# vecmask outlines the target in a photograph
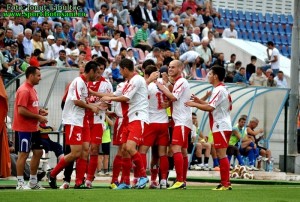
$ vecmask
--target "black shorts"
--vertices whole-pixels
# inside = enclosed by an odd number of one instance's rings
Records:
[[[27,153],[31,151],[29,150],[40,150],[44,148],[41,140],[41,136],[40,131],[35,131],[37,132],[18,132],[19,140],[19,151],[21,152],[25,152]]]
[[[110,155],[110,142],[108,143],[102,143],[99,148],[99,154],[102,155]]]

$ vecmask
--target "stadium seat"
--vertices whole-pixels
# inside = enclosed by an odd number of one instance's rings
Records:
[[[249,21],[246,21],[246,29],[249,33],[250,32],[252,31],[252,27]]]
[[[93,19],[95,14],[93,9],[89,9],[89,16],[92,20]]]
[[[133,47],[132,40],[131,38],[127,36],[126,39],[126,43],[127,47]]]
[[[256,22],[253,22],[252,25],[252,30],[256,33],[260,32],[259,31],[259,30],[258,26]]]
[[[266,23],[271,23],[272,22],[272,18],[270,14],[271,13],[266,13],[265,17],[266,19]]]
[[[104,46],[104,51],[108,54],[108,58],[111,62],[115,59],[114,58],[111,54],[111,52],[109,48],[110,47]]]
[[[254,33],[254,41],[260,43],[262,42],[261,37],[262,36],[258,33]]]
[[[287,24],[285,28],[286,32],[285,33],[289,35],[293,34],[292,33],[292,27],[291,26]]]
[[[132,15],[130,15],[130,19],[131,25],[135,25],[135,23],[133,19]]]
[[[127,45],[125,39],[122,37],[120,37],[120,41],[121,41],[123,47],[126,48],[127,48]]]
[[[129,28],[130,36],[134,37],[135,35],[135,30],[133,26],[130,26]]]
[[[252,16],[252,20],[255,22],[259,22],[258,15],[257,13],[253,12],[252,11],[252,15],[250,16]]]
[[[253,42],[255,42],[255,40],[252,32],[248,32],[248,39]]]
[[[289,57],[290,54],[289,53],[286,47],[287,46],[282,46],[281,52],[283,56],[288,57]]]
[[[243,31],[245,32],[242,32],[242,39],[245,40],[249,40],[248,37],[248,36],[247,32]]]
[[[287,20],[288,24],[293,25],[293,16],[292,15],[288,15],[288,16]]]
[[[232,15],[229,9],[225,9],[225,15],[227,19],[232,19]]]
[[[278,34],[279,32],[276,24],[274,22],[271,26],[272,31],[274,34]]]
[[[261,40],[262,44],[266,44],[268,41],[267,37],[265,33],[262,33],[261,36]]]
[[[267,23],[266,22],[265,27],[267,33],[272,33],[272,31],[269,23]]]
[[[292,38],[292,36],[290,35],[287,36],[288,44],[290,46],[291,46]]]
[[[133,49],[133,56],[135,57],[136,61],[139,61],[140,60],[138,52],[134,47]]]
[[[280,17],[280,23],[282,24],[286,24],[287,22],[286,16],[283,14],[281,14]]]
[[[139,59],[140,57],[139,62],[141,64],[144,62],[145,58],[145,54],[141,49],[137,48],[136,50],[137,50],[139,54]]]
[[[221,17],[220,22],[220,27],[223,29],[227,28],[226,27],[226,23],[223,17],[222,19]]]
[[[200,68],[196,68],[196,76],[200,78],[202,78],[201,69]]]
[[[258,26],[259,30],[261,33],[265,33],[265,31],[264,24],[260,22],[259,22]]]
[[[261,14],[263,13],[258,13],[258,16],[259,22],[264,23],[265,21],[265,17]]]
[[[267,36],[267,40],[269,41],[273,41],[273,37],[272,33],[268,33]]]
[[[230,27],[230,19],[226,19],[225,21],[226,25],[226,27]]]
[[[237,13],[236,10],[232,10],[232,19],[234,20],[238,20],[239,18]]]
[[[218,8],[218,12],[222,15],[226,14],[225,13],[224,9],[220,8]]]
[[[291,46],[288,46],[288,50],[289,56],[290,58],[292,53],[291,50]]]
[[[274,34],[274,42],[276,46],[280,46],[281,45],[281,41],[280,36],[276,34],[275,36]]]
[[[273,19],[273,23],[274,23],[278,24],[279,22],[279,16],[275,13],[274,12],[272,17]]]
[[[239,31],[236,33],[238,34],[238,38],[241,39],[242,37],[242,33],[243,32]]]
[[[281,44],[286,46],[287,44],[288,46],[288,42],[287,39],[284,35],[280,35]]]
[[[221,28],[220,23],[220,21],[218,17],[215,17],[214,20],[214,27],[220,29]]]
[[[241,20],[237,23],[239,23],[239,27],[242,32],[246,31],[246,29],[243,21]]]
[[[278,31],[280,35],[284,35],[285,33],[285,31],[282,24],[279,24],[278,27]]]
[[[239,10],[238,12],[239,20],[245,20],[245,14],[244,16],[243,11]]]
[[[245,13],[245,17],[247,21],[252,21],[252,18],[250,12],[246,11]]]
[[[72,28],[74,27],[70,28],[69,34],[68,32],[70,38],[71,38],[72,41],[76,41],[75,40],[73,36],[74,28]]]

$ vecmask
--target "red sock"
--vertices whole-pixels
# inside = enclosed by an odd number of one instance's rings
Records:
[[[180,182],[183,182],[183,156],[181,152],[176,152],[178,153],[173,154],[174,162],[177,178],[176,180]]]
[[[135,165],[137,168],[139,173],[139,177],[144,177],[146,176],[146,172],[144,167],[142,158],[139,152],[137,152],[132,156],[132,160]]]
[[[92,181],[93,181],[95,172],[97,167],[98,161],[98,155],[90,155],[89,164],[88,162],[87,176],[87,180]]]
[[[112,179],[112,183],[117,182],[118,182],[118,177],[119,175],[123,165],[122,166],[123,161],[122,160],[122,156],[116,155],[113,163],[113,168]]]
[[[183,158],[183,181],[186,182],[187,175],[188,165],[188,157],[186,156],[184,157]]]
[[[161,156],[160,159],[160,165],[159,167],[160,171],[161,179],[167,179],[167,178],[169,167],[168,157],[166,156]]]
[[[158,174],[158,169],[156,165],[155,164],[155,168],[151,168],[150,170],[151,174],[151,181],[156,181]]]
[[[146,154],[140,153],[140,155],[142,159],[143,165],[146,170],[147,167],[147,159]]]
[[[229,161],[227,157],[224,158],[220,159],[219,158],[220,166],[220,170],[221,180],[221,184],[226,187],[230,185],[230,166]]]
[[[76,177],[75,184],[77,185],[81,185],[83,183],[84,175],[86,170],[87,164],[87,160],[85,160],[81,158],[79,158],[78,160],[77,158],[76,165]]]
[[[132,166],[131,159],[129,158],[123,158],[122,162],[123,161],[122,173],[121,182],[122,183],[126,183],[124,184],[130,185],[130,170]]]
[[[132,161],[132,166],[134,177],[135,178],[139,178],[140,175],[138,170],[136,166],[135,166],[133,162]]]
[[[60,160],[54,169],[51,171],[50,176],[54,178],[66,167],[69,163],[65,161],[65,158],[64,157],[60,159]]]

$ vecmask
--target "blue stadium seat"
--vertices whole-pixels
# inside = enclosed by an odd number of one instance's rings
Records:
[[[253,42],[255,42],[255,40],[252,32],[248,32],[248,39]]]
[[[239,22],[239,26],[240,30],[244,32],[245,30],[246,32],[246,29],[243,21],[241,19]]]
[[[254,33],[254,41],[260,43],[262,42],[261,37],[262,36],[258,33]]]
[[[289,35],[293,34],[292,33],[292,29],[290,25],[286,24],[286,29],[285,27],[286,32],[285,33]]]
[[[289,53],[286,47],[287,46],[282,46],[281,52],[283,56],[288,57],[289,57],[290,54]]]
[[[254,22],[259,22],[258,15],[257,13],[253,12],[251,13],[252,19]]]
[[[232,15],[229,9],[225,9],[225,15],[227,19],[232,19]]]
[[[292,36],[290,35],[287,36],[288,44],[290,46],[291,46],[292,38]]]
[[[162,18],[163,22],[167,22],[167,24],[170,20],[169,17],[168,12],[164,9],[162,13]]]
[[[279,23],[279,16],[277,14],[273,13],[272,19],[273,17],[273,23]]]
[[[135,23],[133,19],[132,15],[130,15],[130,20],[132,25],[135,25]]]
[[[279,34],[284,35],[285,33],[285,31],[282,24],[279,24],[278,26],[278,30]]]
[[[276,24],[274,22],[271,26],[272,31],[274,34],[278,34],[279,32]]]
[[[214,24],[215,28],[221,29],[219,28],[221,28],[220,25],[220,21],[218,17],[215,17],[214,20]]]
[[[291,52],[291,46],[288,46],[288,50],[289,56],[290,58],[292,53]]]
[[[265,33],[265,31],[264,24],[260,22],[259,21],[258,28],[259,26],[259,30],[261,33]]]
[[[225,29],[226,27],[226,23],[223,17],[222,19],[221,17],[220,21],[220,25],[221,29]]]
[[[223,17],[225,13],[224,9],[220,8],[218,8],[218,11]]]
[[[239,10],[238,12],[239,20],[245,20],[245,16],[242,11]]]
[[[274,35],[274,42],[276,46],[278,46],[282,45],[281,42],[280,36],[278,35]]]
[[[88,0],[89,6],[89,8],[95,9],[94,4],[94,0]]]
[[[271,13],[266,13],[265,17],[266,21],[266,23],[268,23],[272,22],[272,18],[270,14]]]
[[[252,18],[250,12],[246,11],[245,13],[245,17],[247,21],[252,21]]]
[[[288,43],[287,39],[284,35],[280,35],[281,44],[284,45],[288,45]]]
[[[287,20],[288,24],[292,25],[293,23],[293,16],[292,15],[288,15],[288,16]]]
[[[259,32],[259,30],[258,26],[256,22],[252,22],[252,29],[255,33]]]
[[[252,31],[252,27],[249,21],[246,21],[246,29],[249,33],[250,32]]]
[[[237,13],[236,10],[232,10],[232,16],[233,20],[238,20],[239,18]]]
[[[273,41],[273,35],[270,33],[268,33],[267,36],[267,40],[269,41]]]
[[[258,13],[258,17],[259,21],[263,23],[266,22],[265,17],[261,14],[263,13]]]
[[[241,39],[242,37],[242,32],[240,31],[236,32],[238,33],[238,38]]]
[[[261,36],[261,40],[262,44],[266,44],[268,41],[267,37],[265,33],[262,33]]]
[[[238,21],[235,21],[235,28],[238,32],[240,30]]]
[[[266,22],[265,27],[267,33],[272,33],[272,31],[269,23],[267,23]]]
[[[287,22],[286,16],[283,14],[281,14],[280,17],[280,23],[282,24],[286,24]]]
[[[202,78],[201,68],[200,70],[200,68],[196,68],[196,73],[197,77]]]
[[[226,19],[225,23],[226,21],[226,27],[230,27],[230,19]]]
[[[242,39],[245,40],[249,40],[248,37],[248,36],[247,32],[243,31],[245,32],[242,32]]]

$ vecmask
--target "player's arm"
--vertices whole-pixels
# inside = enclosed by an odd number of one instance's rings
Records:
[[[85,102],[81,100],[74,100],[74,104],[79,107],[81,108],[88,109],[89,109],[95,113],[98,113],[100,109],[96,106],[92,104],[88,104]]]
[[[89,88],[89,92],[90,94],[98,97],[101,98],[105,96],[113,97],[116,96],[112,93],[103,93],[94,91],[90,89]]]
[[[191,107],[195,107],[203,111],[205,111],[212,112],[215,108],[208,104],[203,104],[197,103],[193,101],[189,101],[185,103],[185,105]]]
[[[177,98],[168,90],[170,89],[165,88],[164,85],[160,84],[162,83],[156,82],[156,84],[159,89],[160,90],[162,91],[164,95],[168,97],[172,102],[177,101]]]
[[[248,135],[255,136],[263,132],[263,129],[260,129],[255,131],[253,130],[249,127],[247,127],[247,133]]]
[[[109,126],[113,127],[114,125],[112,120],[106,115],[106,121],[107,121]]]
[[[146,80],[146,84],[148,85],[152,82],[156,80],[159,76],[159,72],[157,70],[156,72],[152,72],[148,78]]]
[[[232,133],[240,140],[241,139],[241,135],[240,134],[237,130],[233,130]]]
[[[33,113],[26,108],[22,106],[18,106],[18,113],[23,116],[29,118],[33,119],[37,119],[40,123],[47,123],[47,118],[39,114],[37,114]]]
[[[101,99],[102,101],[107,102],[113,101],[120,102],[128,102],[130,99],[124,96],[116,96],[118,97],[114,96],[113,97],[111,96],[103,96]]]

